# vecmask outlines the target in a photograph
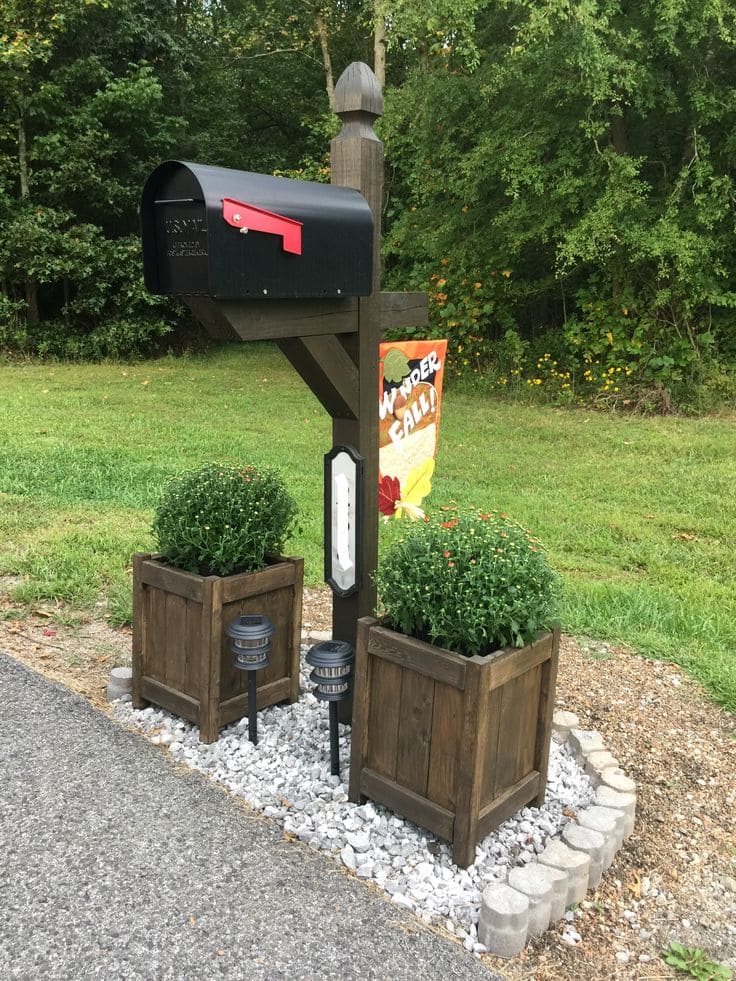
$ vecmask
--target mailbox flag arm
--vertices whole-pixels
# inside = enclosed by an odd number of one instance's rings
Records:
[[[243,232],[254,231],[281,236],[284,251],[298,255],[302,255],[302,222],[226,197],[222,199],[224,220],[230,225],[239,229]]]

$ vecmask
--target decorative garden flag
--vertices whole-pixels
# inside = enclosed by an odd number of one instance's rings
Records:
[[[381,343],[380,348],[379,387],[379,510],[387,518],[391,516],[400,517],[405,513],[412,519],[423,518],[422,501],[430,492],[435,463],[439,430],[442,383],[447,345],[447,340],[414,341]]]

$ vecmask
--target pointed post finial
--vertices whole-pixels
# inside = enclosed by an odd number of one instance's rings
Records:
[[[347,67],[340,77],[336,84],[334,94],[334,110],[337,115],[342,116],[347,113],[365,113],[374,118],[380,117],[383,113],[383,96],[380,83],[369,66],[362,62],[354,62]]]

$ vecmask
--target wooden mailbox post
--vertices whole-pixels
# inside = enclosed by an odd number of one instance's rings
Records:
[[[355,645],[358,618],[374,613],[376,598],[373,576],[377,563],[378,535],[378,389],[379,345],[384,329],[399,326],[421,326],[428,322],[427,294],[380,292],[380,241],[383,194],[383,146],[372,127],[384,108],[381,87],[371,69],[363,63],[352,63],[335,86],[334,107],[343,124],[341,132],[331,143],[331,183],[359,191],[369,204],[373,219],[373,280],[369,297],[297,300],[259,299],[217,299],[206,296],[184,297],[193,313],[211,335],[219,339],[274,340],[332,418],[333,446],[350,445],[363,459],[363,480],[359,483],[361,523],[359,548],[361,560],[356,590],[349,596],[333,595],[333,636]],[[351,705],[344,703],[343,720],[350,721]]]

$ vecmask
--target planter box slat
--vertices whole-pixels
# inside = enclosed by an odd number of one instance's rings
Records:
[[[398,748],[398,737],[400,714],[401,668],[392,661],[376,658],[370,666],[371,678],[370,683],[373,694],[369,710],[368,727],[369,731],[375,726],[379,726],[383,733],[383,739],[368,746],[366,761],[368,767],[393,780],[396,774],[396,763]]]
[[[503,794],[533,768],[539,706],[539,665],[525,675],[515,677],[502,688],[499,725],[499,751],[496,758],[496,774],[495,795]]]
[[[421,674],[402,670],[401,693],[397,747],[396,780],[400,784],[425,798],[427,790],[435,683],[433,679]]]
[[[186,692],[186,627],[187,599],[178,595],[170,594],[165,596],[165,644],[166,682],[171,688]]]
[[[253,574],[245,574],[223,577],[221,581],[222,585],[222,603],[225,605],[279,589],[293,586],[296,580],[296,571],[290,563],[281,562],[277,565],[270,566],[259,571],[258,580],[254,579]]]
[[[556,653],[549,661],[541,667],[540,694],[540,710],[537,722],[537,733],[535,747],[535,760],[539,770],[545,778],[540,782],[538,794],[531,802],[533,806],[541,806],[544,802],[550,747],[558,666],[559,659]],[[559,635],[555,636],[555,643],[559,645]]]
[[[543,802],[546,781],[560,631],[543,635],[531,646],[467,659],[398,634],[370,617],[360,620],[356,653],[355,698],[349,795],[354,802],[369,796],[453,842],[453,858],[459,866],[473,862],[476,843],[525,804]]]
[[[145,676],[140,681],[140,689],[142,697],[157,704],[170,706],[172,711],[196,725],[199,721],[199,701],[175,690],[161,682]]]
[[[165,645],[166,631],[166,594],[158,589],[148,590],[144,593],[144,604],[149,603],[148,638],[156,637],[159,641],[150,645],[150,660],[147,666],[147,672],[150,676],[158,678],[164,683],[168,682],[166,666],[166,649]]]
[[[481,797],[483,770],[486,763],[486,749],[480,737],[484,720],[487,716],[490,691],[483,678],[483,668],[488,666],[474,660],[468,666],[463,710],[461,746],[456,762],[457,799],[453,839],[453,855],[457,864],[469,865],[475,857],[475,844],[478,839],[478,817],[483,803]]]
[[[188,603],[186,611],[185,663],[185,672],[183,690],[193,697],[200,690],[202,666],[200,653],[202,649],[202,605],[195,603]]]
[[[491,674],[491,688],[495,688],[503,685],[549,659],[552,641],[551,635],[541,638],[527,648],[521,649],[524,656],[519,656],[520,650],[510,649],[497,656]]]
[[[463,689],[465,684],[466,661],[453,654],[439,649],[413,638],[406,638],[407,646],[398,658],[391,640],[394,632],[378,627],[371,631],[370,650],[371,654],[409,667],[413,670],[459,689]],[[441,656],[428,658],[428,653],[433,651]]]
[[[497,768],[498,750],[501,727],[501,710],[503,698],[503,688],[496,688],[490,691],[487,713],[481,723],[482,729],[481,738],[485,747],[485,763],[483,770],[481,797],[482,801],[493,801],[499,793]]]
[[[429,770],[427,785],[427,797],[448,810],[454,811],[456,803],[456,787],[455,768],[462,728],[460,723],[463,707],[463,693],[456,688],[446,685],[436,685],[433,709]]]
[[[202,589],[203,577],[157,563],[147,563],[142,571],[142,584],[160,589],[167,593],[172,593],[194,601],[195,602],[202,603]],[[150,557],[142,556],[143,560]]]
[[[490,833],[506,820],[514,815],[521,808],[527,804],[532,796],[537,793],[540,775],[537,771],[533,771],[515,785],[510,787],[498,798],[489,804],[481,811],[478,822],[478,834],[480,840]]]
[[[202,678],[201,699],[205,706],[200,709],[200,736],[203,742],[216,742],[221,726],[219,714],[220,703],[225,700],[227,689],[222,684],[222,660],[226,654],[222,647],[222,580],[209,577],[204,582],[202,613],[203,641],[205,646],[207,670]]]
[[[288,700],[290,696],[290,684],[289,679],[281,679],[258,688],[257,693],[257,706],[259,710],[282,701]],[[221,703],[220,712],[222,725],[227,725],[236,720],[242,719],[248,713],[248,694],[246,692],[235,696]]]
[[[295,702],[299,695],[299,657],[303,572],[303,559],[275,559],[275,564],[259,572],[228,577],[202,577],[164,565],[151,555],[134,556],[133,704],[140,708],[149,700],[199,725],[202,742],[216,741],[220,728],[247,713],[247,673],[235,668],[230,642],[224,631],[232,620],[244,613],[262,613],[272,620],[274,627],[270,666],[257,673],[258,708],[288,699]]]
[[[452,812],[401,786],[397,783],[371,770],[365,770],[363,776],[364,787],[367,796],[380,801],[390,808],[402,814],[410,820],[432,831],[442,838],[451,839],[453,834],[454,816]]]

